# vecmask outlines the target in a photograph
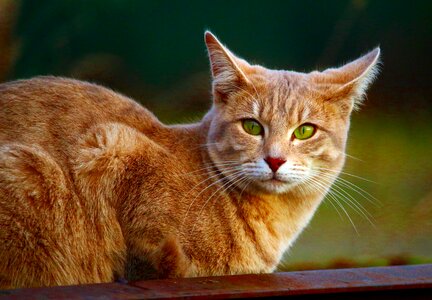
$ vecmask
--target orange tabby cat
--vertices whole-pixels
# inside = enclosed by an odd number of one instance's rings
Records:
[[[183,277],[272,272],[285,252],[309,221],[342,167],[351,111],[358,105],[367,86],[375,76],[379,48],[340,68],[306,74],[294,72],[270,70],[236,57],[210,33],[206,31],[205,40],[209,54],[213,79],[213,106],[199,124],[168,126],[162,124],[147,110],[133,101],[108,89],[92,84],[64,78],[43,77],[0,84],[0,288],[28,287],[107,282],[119,277],[130,279],[144,278]]]

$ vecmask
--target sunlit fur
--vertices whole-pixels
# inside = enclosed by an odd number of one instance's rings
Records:
[[[128,98],[96,85],[69,79],[46,77],[0,84],[0,288],[7,288],[108,282],[120,277],[128,279],[201,276],[269,272],[274,270],[282,256],[309,221],[343,166],[350,113],[360,102],[366,87],[375,73],[379,53],[378,49],[343,67],[309,74],[271,70],[251,65],[234,55],[208,31],[205,36],[213,79],[213,106],[200,123],[187,125],[167,126],[162,124],[147,110]],[[298,140],[293,137],[293,130],[305,123],[316,125],[316,132],[310,139]],[[264,134],[256,136],[246,133],[242,125],[242,119],[256,119],[264,127]],[[285,160],[276,173],[272,172],[266,161],[267,156]]]

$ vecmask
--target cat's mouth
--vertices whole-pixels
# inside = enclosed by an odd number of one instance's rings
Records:
[[[287,182],[281,180],[276,178],[277,177],[274,177],[270,179],[265,181],[266,182],[274,184],[286,184]]]
[[[292,182],[280,180],[275,177],[273,177],[268,179],[262,180],[259,181],[259,185],[260,187],[268,192],[273,193],[282,193],[287,191],[292,188],[294,184]]]
[[[281,180],[275,177],[272,177],[272,178],[260,181],[264,184],[269,186],[278,187],[286,186],[290,184],[291,183],[283,180]]]

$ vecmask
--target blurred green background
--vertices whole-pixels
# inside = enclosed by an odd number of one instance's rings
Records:
[[[371,195],[342,187],[368,211],[373,225],[347,203],[343,204],[356,228],[340,208],[338,213],[327,198],[310,225],[300,237],[281,265],[281,270],[432,262],[432,84],[432,1],[369,1],[365,0],[343,1],[210,1],[54,0],[36,1],[0,0],[0,79],[4,81],[46,74],[58,75],[88,80],[108,86],[141,102],[165,122],[172,123],[198,119],[210,106],[210,76],[203,38],[204,29],[210,29],[235,53],[251,61],[273,68],[307,71],[343,64],[380,44],[383,55],[383,70],[368,94],[368,98],[362,112],[354,113],[348,151],[354,158],[347,159],[346,172],[368,179],[375,183],[348,175],[342,176]],[[371,203],[372,196],[379,200],[379,206]]]

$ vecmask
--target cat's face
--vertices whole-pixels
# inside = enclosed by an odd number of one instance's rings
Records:
[[[350,113],[358,100],[362,95],[370,78],[373,74],[379,51],[372,52],[352,63],[338,69],[330,69],[322,73],[316,72],[307,74],[284,71],[269,70],[259,66],[252,66],[243,60],[236,57],[218,42],[215,37],[207,32],[206,43],[209,51],[212,68],[214,105],[210,112],[212,119],[209,132],[207,149],[214,164],[229,180],[227,187],[235,187],[252,191],[275,194],[287,192],[296,188],[305,193],[309,192],[307,186],[322,187],[323,193],[341,170],[344,160],[344,153],[348,130]]]
[[[308,80],[307,76],[285,72],[269,72],[261,78],[249,77],[255,86],[258,93],[250,90],[241,90],[230,95],[225,103],[220,103],[214,106],[214,116],[210,131],[208,142],[210,155],[221,171],[234,180],[238,178],[238,185],[244,185],[271,193],[281,193],[301,183],[305,183],[319,173],[322,168],[338,170],[343,163],[345,142],[349,124],[348,116],[340,112],[335,104],[322,102],[319,94],[309,88],[311,84]]]

